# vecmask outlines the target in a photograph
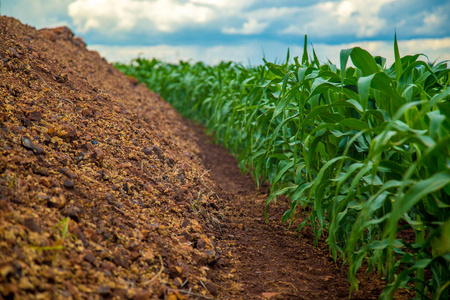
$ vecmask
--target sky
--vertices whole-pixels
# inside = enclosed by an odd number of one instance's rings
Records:
[[[373,55],[380,55],[387,58],[389,63],[393,63],[393,40],[396,31],[401,55],[425,53],[430,61],[450,60],[450,0],[257,0],[1,0],[0,14],[14,17],[36,28],[67,26],[78,36],[83,38],[91,50],[96,50],[110,62],[127,62],[137,57],[155,58],[170,62],[182,60],[203,61],[210,64],[231,60],[248,65],[261,64],[263,56],[269,61],[284,62],[288,47],[292,56],[302,56],[304,35],[308,35],[309,48],[313,46],[321,62],[330,61],[338,65],[340,50],[358,46],[367,50]]]

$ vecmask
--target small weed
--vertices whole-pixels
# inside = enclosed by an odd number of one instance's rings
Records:
[[[57,225],[52,228],[61,230],[60,231],[60,237],[55,241],[53,246],[45,246],[41,247],[35,246],[31,246],[31,248],[42,251],[47,250],[62,250],[64,241],[66,239],[68,232],[68,230],[70,219],[69,217],[66,217],[60,221]],[[73,234],[71,235],[74,240],[76,240],[76,238]]]
[[[69,221],[70,223],[70,218],[68,217],[66,217],[54,227],[54,229],[58,229],[59,228],[61,232],[61,238],[62,240],[65,239],[68,231]]]

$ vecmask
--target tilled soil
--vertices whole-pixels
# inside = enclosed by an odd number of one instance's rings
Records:
[[[313,248],[313,235],[306,229],[301,235],[280,225],[280,218],[287,204],[282,200],[269,208],[269,222],[265,222],[263,212],[267,194],[264,188],[256,189],[251,177],[241,175],[234,158],[222,148],[212,143],[200,127],[182,119],[169,104],[134,79],[120,73],[94,51],[88,51],[82,39],[77,37],[66,27],[38,30],[11,18],[0,15],[0,299],[324,299],[348,298],[349,290],[345,270],[333,262],[323,241]],[[376,298],[383,284],[374,277],[360,275],[360,292],[351,296],[367,299]]]

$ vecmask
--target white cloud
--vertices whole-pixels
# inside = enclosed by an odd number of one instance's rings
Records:
[[[342,1],[335,1],[321,2],[311,6],[304,8],[298,19],[304,21],[297,24],[292,24],[279,32],[285,34],[303,35],[307,34],[320,37],[327,37],[337,35],[344,35],[353,34],[360,38],[364,38],[376,36],[385,27],[386,23],[380,16],[381,8],[386,4],[395,0],[383,0],[373,1],[369,3],[365,0],[346,0]]]
[[[422,16],[423,25],[415,29],[414,32],[417,34],[434,34],[442,32],[446,27],[450,25],[449,23],[450,13],[449,11],[450,7],[450,2],[445,5],[441,7],[436,9],[432,12],[423,12],[423,18]]]
[[[290,48],[291,57],[302,55],[303,47],[300,45],[290,45],[278,42],[262,43],[253,42],[235,46],[231,45],[225,45],[209,47],[197,46],[174,46],[164,45],[140,47],[141,46],[116,46],[92,45],[88,48],[97,50],[100,54],[110,61],[128,62],[132,59],[140,56],[148,58],[156,58],[165,61],[175,63],[181,60],[203,61],[210,64],[216,64],[222,60],[229,61],[234,61],[246,64],[250,60],[252,64],[261,64],[262,60],[263,50],[268,61],[281,61],[285,59],[287,49]],[[357,46],[367,50],[374,56],[379,55],[386,58],[388,64],[394,63],[393,42],[375,41],[367,41],[365,42],[350,43],[335,45],[331,45],[320,43],[314,44],[314,48],[321,62],[326,62],[328,58],[335,64],[339,64],[339,55],[341,50]],[[450,60],[450,54],[447,49],[450,49],[450,38],[444,38],[440,39],[417,39],[405,41],[399,41],[400,52],[401,56],[422,53],[426,54],[431,61],[437,60],[439,61]],[[427,60],[423,56],[421,60]]]
[[[172,63],[176,63],[181,60],[186,61],[190,60],[197,61],[202,61],[211,64],[216,64],[222,61],[232,61],[246,63],[249,58],[257,58],[254,63],[261,63],[261,49],[255,46],[246,44],[237,46],[224,45],[208,47],[187,45],[189,46],[171,46],[167,45],[145,46],[117,46],[95,45],[89,46],[89,49],[98,51],[104,57],[109,61],[114,62],[129,62],[133,59],[139,56],[149,58],[153,58]]]
[[[213,27],[216,20],[232,15],[235,15],[245,7],[251,4],[254,1],[242,1],[232,0],[228,1],[220,0],[187,0],[183,1],[175,0],[158,0],[150,1],[128,0],[77,0],[69,5],[68,12],[78,30],[83,33],[90,30],[126,32],[140,28],[144,28],[148,31],[158,31],[164,33],[172,33],[179,29],[202,24],[210,23]],[[253,30],[254,24],[250,23],[245,30]]]
[[[265,22],[260,22],[255,19],[252,18],[243,24],[242,28],[239,29],[227,27],[222,30],[223,33],[228,34],[244,34],[242,35],[258,34],[262,33],[269,25],[269,23]]]
[[[86,32],[91,29],[98,30],[126,32],[134,29],[140,23],[150,24],[159,31],[164,32],[172,32],[179,28],[188,24],[199,24],[211,21],[214,17],[214,11],[209,7],[190,2],[183,3],[173,0],[139,1],[137,0],[77,0],[69,5],[68,11],[74,22],[80,32]],[[147,28],[151,31],[151,27]]]
[[[306,11],[301,7],[269,7],[267,8],[256,9],[248,12],[242,12],[238,13],[234,16],[244,20],[246,20],[239,28],[227,26],[222,29],[222,33],[229,34],[240,34],[244,35],[255,34],[262,34],[267,28],[271,27],[273,28],[279,26],[280,23],[288,20],[293,22],[297,22],[299,16]]]
[[[233,10],[239,9],[239,10],[245,7],[247,7],[257,1],[253,0],[248,0],[244,1],[240,0],[190,0],[190,2],[197,4],[201,4],[208,5],[220,8],[234,9]]]
[[[80,0],[72,3],[68,6],[68,12],[80,32],[85,32],[91,29],[102,29],[105,25],[109,27],[110,30],[131,30],[135,24],[135,20],[132,12],[135,6],[133,2],[125,1],[90,0]]]
[[[133,44],[156,43],[173,43],[191,45],[200,42],[204,45],[220,44],[221,39],[228,41],[234,36],[240,35],[235,42],[244,43],[245,35],[259,35],[247,38],[247,49],[252,49],[257,56],[253,61],[259,61],[263,46],[266,53],[283,59],[288,42],[306,34],[313,40],[334,43],[339,39],[351,40],[383,39],[387,36],[392,36],[395,27],[400,38],[412,39],[422,37],[449,37],[450,19],[450,0],[425,4],[420,0],[379,0],[368,3],[367,0],[330,0],[310,1],[287,0],[279,1],[267,0],[263,1],[251,0],[7,0],[2,6],[2,13],[19,18],[23,22],[38,27],[70,25],[75,33],[83,35],[89,43],[128,43]],[[194,58],[206,48],[212,57],[219,57],[220,49],[225,49],[223,59],[229,58],[227,51],[233,51],[233,46],[206,47],[194,46],[188,49]],[[439,45],[446,39],[419,40],[430,46],[436,41],[438,50],[421,50],[423,45],[419,43],[413,44],[417,49],[412,52],[438,53],[445,52]],[[363,44],[375,50],[385,48],[390,49],[390,43],[374,42]],[[316,51],[332,49],[335,54],[341,50],[328,45],[319,48],[316,43]],[[244,51],[240,60],[245,62],[247,58]],[[194,33],[192,38],[187,34],[185,28]],[[151,48],[155,50],[164,48]]]

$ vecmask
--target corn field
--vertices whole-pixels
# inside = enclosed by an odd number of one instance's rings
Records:
[[[115,64],[119,69],[145,83],[169,102],[184,116],[203,123],[221,144],[227,146],[238,159],[242,170],[251,173],[257,183],[270,182],[271,190],[266,206],[284,194],[289,200],[290,204],[281,221],[291,224],[300,216],[307,216],[296,230],[311,226],[315,234],[315,243],[322,236],[326,237],[330,251],[336,262],[348,265],[351,288],[358,289],[356,273],[365,260],[368,271],[376,271],[388,282],[379,299],[391,299],[396,290],[403,288],[414,289],[417,299],[448,299],[450,292],[450,124],[449,68],[447,62],[427,63],[423,54],[400,56],[396,38],[394,42],[395,62],[389,67],[383,57],[374,57],[365,50],[357,47],[340,51],[340,66],[330,63],[320,64],[314,49],[309,56],[305,36],[303,55],[290,61],[289,50],[285,62],[280,64],[263,61],[263,65],[246,67],[230,62],[223,62],[215,66],[198,63],[181,62],[177,65],[137,57],[129,65]]]

